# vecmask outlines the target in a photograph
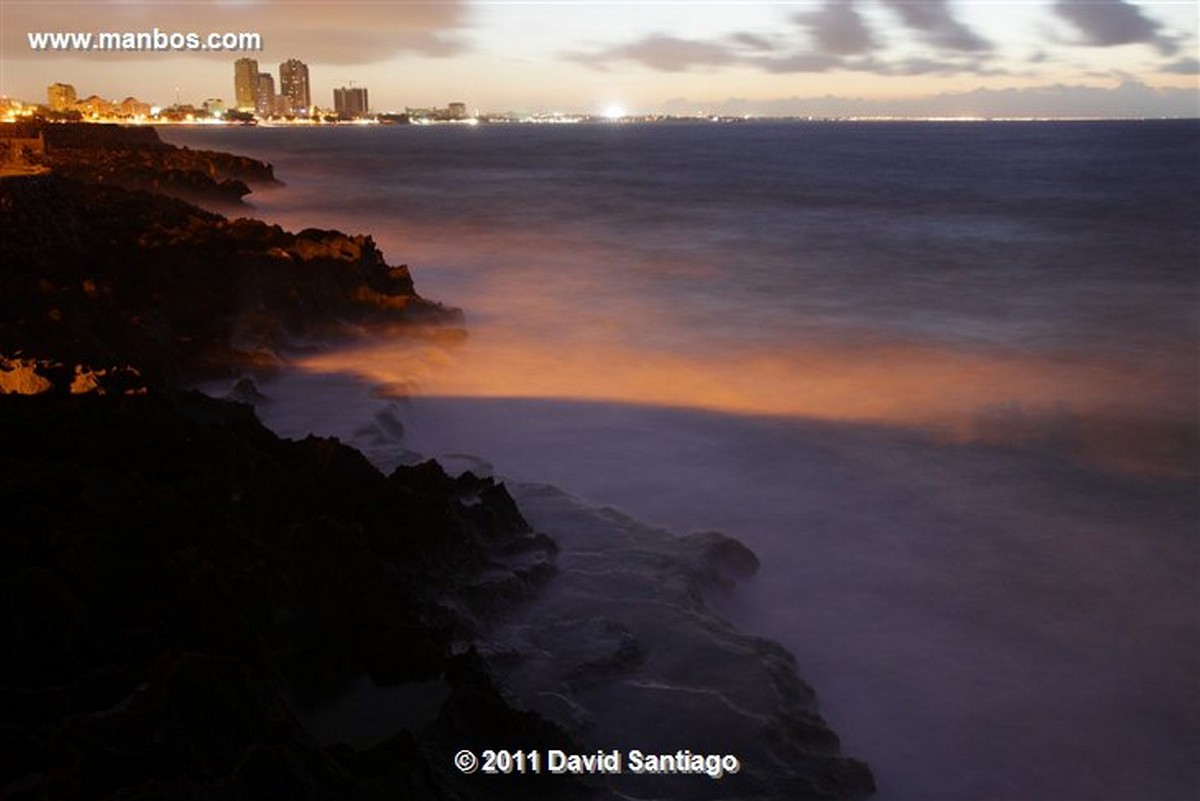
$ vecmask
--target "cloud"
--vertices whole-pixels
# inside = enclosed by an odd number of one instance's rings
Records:
[[[1161,32],[1159,24],[1143,15],[1140,9],[1121,0],[1107,0],[1103,3],[1092,0],[1059,0],[1053,7],[1056,14],[1074,26],[1083,37],[1083,42],[1088,45],[1106,47],[1140,43],[1153,45],[1165,54],[1174,53],[1177,49],[1175,42]]]
[[[1182,58],[1163,67],[1162,71],[1167,73],[1187,75],[1200,75],[1200,60],[1193,58]]]
[[[870,70],[875,68],[874,62],[863,59],[853,60],[838,55],[807,51],[795,52],[765,51],[749,42],[742,46],[731,37],[723,43],[687,40],[661,34],[655,34],[629,44],[615,46],[596,52],[566,54],[567,58],[599,70],[606,70],[615,62],[630,61],[661,72],[683,72],[698,68],[710,68],[728,66],[744,66],[770,73],[788,74],[795,73],[821,73],[837,69],[858,70]]]
[[[258,0],[254,2],[196,3],[156,3],[20,4],[5,8],[5,29],[10,32],[41,31],[78,30],[81,26],[81,9],[86,9],[86,28],[97,31],[148,31],[156,27],[163,31],[247,31],[260,33],[264,42],[260,57],[268,61],[295,58],[318,64],[362,64],[385,60],[404,53],[441,57],[456,55],[469,48],[463,33],[469,24],[467,0],[443,0],[426,3],[402,3],[355,1],[317,3],[300,0]],[[89,57],[144,59],[142,52],[90,53]],[[28,44],[11,39],[5,42],[10,52],[19,52]]]
[[[768,72],[785,74],[796,73],[816,73],[825,72],[836,69],[844,69],[848,68],[849,63],[846,59],[833,55],[818,53],[799,53],[791,55],[756,60],[755,66]]]
[[[877,46],[872,34],[855,8],[851,0],[828,0],[822,8],[816,11],[796,15],[795,21],[808,29],[809,35],[817,49],[824,53],[839,55],[859,55],[869,52]]]
[[[1108,88],[1060,84],[1026,88],[997,90],[982,88],[964,92],[948,92],[922,97],[885,99],[836,96],[781,98],[769,101],[750,101],[742,98],[706,103],[680,98],[670,101],[663,110],[686,115],[701,107],[710,114],[834,117],[865,116],[898,116],[921,117],[954,116],[1067,118],[1074,117],[1191,117],[1200,103],[1200,90],[1175,88],[1154,89],[1138,81],[1127,81],[1116,87]]]
[[[908,58],[892,61],[878,56],[883,47],[848,0],[827,0],[820,9],[793,16],[794,21],[807,33],[807,41],[788,44],[779,36],[771,38],[748,32],[733,33],[717,41],[693,40],[657,33],[631,43],[615,45],[597,51],[567,54],[566,58],[603,71],[616,62],[633,62],[661,72],[685,72],[693,69],[741,66],[776,74],[824,73],[837,70],[906,76],[933,74],[949,75],[954,74],[996,75],[1001,71],[986,68],[980,51],[990,47],[947,16],[920,16],[921,25],[957,45],[941,57]]]
[[[615,46],[595,53],[569,54],[568,58],[599,69],[605,69],[609,63],[616,61],[632,61],[662,72],[682,72],[697,67],[707,67],[731,64],[740,59],[736,47],[714,42],[697,41],[656,33],[632,43]]]
[[[914,57],[892,62],[871,65],[870,71],[883,75],[911,77],[921,75],[950,75],[971,74],[979,76],[990,76],[1009,75],[1009,71],[996,68],[990,68],[978,61],[957,62],[949,60]]]
[[[906,26],[918,32],[926,42],[940,49],[967,52],[982,52],[992,50],[992,45],[954,18],[945,0],[880,0],[883,4],[897,13]]]
[[[743,46],[752,50],[760,52],[770,52],[776,49],[775,44],[765,37],[750,33],[741,32],[730,35],[729,40],[734,44]]]

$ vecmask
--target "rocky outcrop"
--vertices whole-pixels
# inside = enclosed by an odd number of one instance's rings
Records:
[[[253,219],[228,219],[178,200],[50,175],[0,179],[0,259],[6,267],[0,275],[0,355],[52,360],[102,371],[129,364],[155,381],[179,383],[185,379],[226,371],[237,365],[271,363],[289,341],[343,335],[363,325],[459,324],[461,315],[418,296],[406,266],[389,266],[371,238],[312,228],[295,234]]]
[[[34,121],[14,124],[12,130],[26,132],[26,135],[36,135],[41,132],[49,146],[62,149],[99,151],[104,150],[113,151],[149,147],[159,147],[164,145],[155,128],[148,126],[125,126],[114,124],[72,123],[47,123]]]
[[[456,750],[491,741],[515,748],[571,748],[570,737],[534,715],[514,710],[504,701],[486,665],[472,652],[453,648],[474,630],[472,607],[498,608],[502,595],[478,596],[478,587],[517,564],[544,566],[513,578],[534,587],[551,574],[552,543],[529,530],[502,486],[468,474],[454,479],[430,463],[381,475],[358,453],[332,440],[281,441],[257,423],[250,408],[190,395],[155,392],[137,396],[0,396],[0,506],[6,513],[0,544],[0,631],[0,704],[4,723],[0,791],[5,798],[348,798],[469,799],[585,796],[584,787],[565,780],[536,790],[531,779],[463,776],[452,768]],[[364,741],[354,729],[313,723],[357,681],[381,694],[412,689],[435,697],[425,718],[399,716]]]
[[[11,135],[21,134],[36,137],[40,132],[45,142],[44,163],[61,176],[130,189],[140,189],[192,201],[218,205],[239,205],[254,185],[264,186],[277,183],[271,165],[251,158],[225,153],[176,147],[162,142],[155,129],[149,127],[70,123],[43,124],[28,123],[12,127]]]
[[[39,367],[46,367],[45,363],[39,364],[38,360],[10,359],[0,357],[0,394],[13,394],[36,395],[50,391],[53,387],[53,382],[39,371]]]
[[[39,395],[54,392],[75,395],[94,393],[99,395],[110,394],[144,394],[146,387],[138,370],[129,366],[106,368],[97,368],[80,364],[75,364],[73,370],[61,363],[44,359],[6,358],[0,355],[0,394]]]
[[[701,755],[732,754],[739,760],[738,770],[715,780],[706,775],[640,775],[632,771],[611,778],[610,787],[632,799],[738,799],[742,801],[825,801],[868,797],[876,786],[868,766],[842,754],[838,738],[819,713],[814,690],[799,676],[795,659],[779,644],[737,631],[711,612],[707,599],[757,571],[758,559],[742,543],[712,531],[680,537],[608,509],[595,509],[550,486],[515,484],[513,497],[535,527],[553,532],[558,550],[555,576],[533,600],[508,613],[494,627],[479,648],[498,665],[502,679],[521,702],[579,739],[588,750],[636,748],[648,754],[675,754],[682,748]]]

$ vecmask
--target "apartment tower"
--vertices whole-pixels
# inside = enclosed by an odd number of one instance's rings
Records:
[[[281,103],[285,114],[298,115],[307,115],[311,105],[311,99],[308,68],[306,64],[296,59],[290,59],[279,66]]]
[[[235,103],[237,110],[245,112],[254,112],[256,108],[256,99],[258,92],[258,77],[259,73],[257,60],[249,58],[240,58],[235,63]]]

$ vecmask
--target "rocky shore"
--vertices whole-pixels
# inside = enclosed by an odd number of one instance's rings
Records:
[[[0,541],[5,646],[0,668],[4,744],[0,778],[4,798],[528,798],[538,791],[527,778],[482,786],[453,770],[450,754],[500,740],[524,748],[570,748],[567,736],[534,715],[510,708],[476,652],[451,648],[470,634],[468,616],[450,611],[452,600],[470,610],[500,603],[502,596],[481,579],[520,555],[523,567],[509,571],[508,594],[534,591],[552,572],[553,543],[529,530],[502,486],[466,475],[451,479],[434,462],[381,475],[360,454],[331,440],[282,441],[261,427],[247,406],[154,390],[144,395],[0,397],[6,435],[0,450],[0,483],[7,533]],[[322,744],[301,721],[360,681],[381,694],[394,687],[417,686],[441,703],[366,745]],[[582,797],[584,788],[565,780],[553,788],[560,797]]]
[[[292,233],[253,219],[229,219],[176,199],[53,173],[10,177],[0,181],[0,231],[5,267],[0,277],[0,355],[27,357],[92,371],[133,366],[152,384],[177,385],[200,376],[225,373],[247,363],[268,364],[276,360],[278,348],[285,342],[340,335],[363,325],[411,326],[418,322],[457,326],[462,315],[416,295],[407,267],[388,265],[370,237],[316,229]]]
[[[226,200],[252,180],[274,180],[268,164],[164,146],[150,130],[48,125],[43,131],[49,173],[0,178],[0,496],[5,523],[0,540],[0,621],[6,642],[0,656],[0,797],[17,799],[165,798],[563,799],[614,796],[604,777],[463,774],[451,762],[458,749],[581,750],[586,733],[515,704],[503,677],[520,678],[521,653],[486,645],[506,611],[546,592],[556,582],[558,548],[552,538],[532,529],[503,484],[468,473],[453,478],[434,462],[402,466],[385,476],[358,452],[332,439],[281,440],[260,424],[250,406],[187,391],[195,380],[278,365],[288,343],[342,336],[365,326],[410,330],[429,325],[458,336],[461,315],[417,295],[406,266],[389,266],[370,237],[313,229],[292,233],[256,220],[226,218],[164,194],[195,185]],[[780,734],[770,753],[792,764],[784,782],[747,770],[737,797],[834,799],[867,797],[874,787],[867,766],[840,756],[836,737],[813,711],[812,698],[781,651],[721,632],[712,653],[759,653],[771,679],[751,681],[785,710],[762,725]],[[686,584],[687,608],[701,609],[698,587],[719,577],[723,563],[751,570],[754,556],[717,535],[683,544],[698,566]],[[618,658],[585,683],[592,693],[604,677],[663,670],[645,654],[653,645],[616,638]],[[602,624],[581,619],[562,648],[600,654],[614,637]],[[725,797],[711,780],[700,797],[683,785],[671,798]]]
[[[75,123],[49,124],[25,123],[3,126],[0,136],[24,139],[42,138],[44,153],[39,161],[61,176],[96,184],[144,190],[197,202],[234,207],[254,188],[277,184],[271,165],[251,158],[225,153],[176,147],[162,142],[155,128]]]

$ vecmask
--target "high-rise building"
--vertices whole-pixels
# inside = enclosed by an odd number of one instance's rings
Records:
[[[296,59],[290,59],[279,66],[280,79],[280,92],[284,113],[295,115],[306,115],[311,107],[311,100],[309,82],[309,72],[306,64]]]
[[[452,120],[467,120],[468,116],[466,104],[461,102],[451,102],[448,106],[448,117]]]
[[[52,111],[65,111],[70,109],[76,104],[77,100],[76,91],[72,84],[58,83],[54,83],[47,88],[48,102]]]
[[[357,118],[366,116],[368,112],[368,95],[366,87],[350,87],[334,88],[334,108],[337,116],[344,118]]]
[[[235,100],[236,108],[240,111],[255,112],[259,70],[257,60],[249,58],[240,58],[235,63]]]
[[[256,114],[263,117],[272,116],[277,113],[275,86],[273,76],[269,73],[257,73],[254,109]]]

